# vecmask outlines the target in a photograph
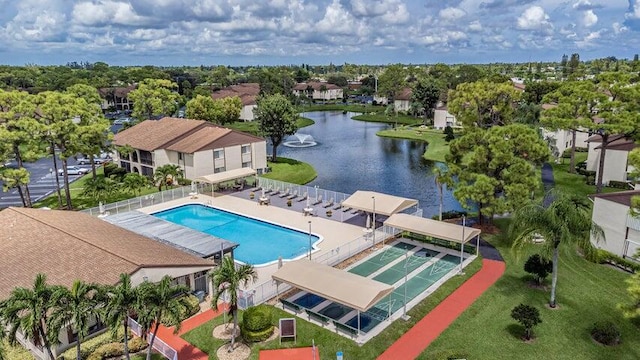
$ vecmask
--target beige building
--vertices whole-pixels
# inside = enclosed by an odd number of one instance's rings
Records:
[[[604,241],[597,241],[592,234],[591,239],[592,244],[598,248],[603,249],[621,257],[628,257],[636,259],[637,252],[640,247],[640,219],[630,216],[629,212],[631,203],[632,196],[640,196],[640,191],[636,190],[618,192],[592,195],[594,202],[592,217],[592,221],[598,225],[603,229],[605,237]]]
[[[615,135],[610,137],[609,143],[606,149],[605,155],[603,177],[603,183],[607,184],[611,181],[628,181],[630,173],[634,172],[634,167],[628,164],[628,154],[637,146],[633,140],[625,138],[621,135]],[[599,165],[601,153],[602,139],[600,135],[593,135],[587,139],[588,147],[587,170],[596,171],[596,178],[598,177],[599,171]]]
[[[117,152],[114,157],[114,161],[129,172],[136,172],[148,176],[152,176],[156,168],[168,164],[174,164],[180,166],[186,179],[192,179],[201,176],[242,168],[252,168],[260,173],[267,168],[266,142],[264,139],[245,133],[217,126],[206,121],[165,117],[159,120],[147,120],[132,127],[118,132],[114,137],[113,145],[120,146],[128,145],[134,149],[130,155]]]
[[[187,284],[193,290],[197,279],[214,267],[212,261],[206,260],[116,226],[84,213],[64,211],[21,208],[8,208],[0,212],[0,259],[0,300],[7,299],[16,287],[31,288],[38,273],[46,273],[48,285],[71,286],[75,280],[104,285],[116,285],[121,273],[130,274],[133,286],[147,280],[155,283],[167,275],[173,277],[177,283]],[[61,331],[58,337],[59,343],[53,350],[55,355],[74,345],[77,335],[71,326]],[[46,358],[45,351],[18,334],[18,340],[38,358]],[[94,320],[90,327],[92,335],[105,330],[103,325]]]
[[[136,85],[132,85],[125,87],[120,87],[100,88],[98,91],[102,99],[101,109],[105,111],[111,108],[118,110],[133,110],[133,102],[129,100],[128,95],[130,92],[136,89]]]
[[[212,95],[213,99],[219,99],[236,96],[239,97],[243,105],[240,115],[240,119],[246,121],[254,121],[254,115],[253,111],[257,106],[257,98],[260,92],[260,85],[257,83],[245,83],[230,86],[213,92]]]
[[[292,91],[295,96],[299,96],[304,95],[308,96],[314,100],[332,100],[343,99],[343,89],[336,85],[323,82],[310,82],[306,83],[299,83],[295,85]]]
[[[395,94],[394,99],[394,110],[397,112],[408,112],[410,108],[411,102],[412,92],[412,88],[406,87]]]
[[[462,127],[458,124],[454,115],[448,112],[447,105],[437,107],[434,111],[434,128],[442,130],[448,126],[453,128]]]

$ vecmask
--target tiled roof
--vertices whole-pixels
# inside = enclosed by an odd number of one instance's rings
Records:
[[[49,283],[70,286],[76,279],[103,284],[114,284],[118,282],[120,273],[134,274],[139,268],[162,267],[195,267],[212,265],[210,261],[186,253],[83,213],[66,211],[19,208],[8,208],[0,212],[0,256],[0,299],[6,298],[14,287],[30,287],[38,273],[46,273]]]
[[[595,134],[594,134],[587,139],[586,142],[598,142],[598,143],[602,142],[602,138],[601,135]],[[615,141],[625,136],[623,135],[611,135],[609,138],[610,141]]]
[[[130,85],[126,87],[116,87],[102,88],[98,89],[99,94],[103,97],[106,97],[109,92],[112,91],[114,95],[121,98],[125,98],[131,91],[136,89],[137,85]]]
[[[257,97],[260,92],[260,85],[257,83],[244,83],[242,84],[232,85],[228,87],[218,90],[212,93],[212,97],[215,99],[219,99],[229,97],[238,96],[241,100],[244,106],[251,105],[255,105]]]
[[[631,206],[631,198],[634,196],[640,196],[640,190],[631,190],[627,191],[622,191],[610,193],[606,193],[596,194],[590,195],[590,197],[595,198],[599,198],[621,204],[627,206]]]
[[[638,146],[633,140],[625,138],[619,138],[617,139],[609,142],[607,146],[607,150],[613,150],[630,151],[637,147]],[[601,149],[603,145],[599,145],[594,149]]]
[[[412,89],[408,87],[406,87],[396,93],[394,97],[394,100],[411,100],[412,93]]]
[[[118,132],[114,137],[114,144],[119,146],[128,145],[136,149],[151,151],[158,149],[164,149],[191,154],[199,151],[225,147],[225,146],[246,144],[264,141],[264,139],[249,134],[218,126],[202,120],[197,120],[177,118],[163,118],[157,121],[147,120],[130,128]]]
[[[327,90],[337,89],[341,89],[341,87],[337,86],[338,85],[322,82],[312,81],[314,82],[301,83],[297,83],[294,87],[293,89],[299,91],[306,91],[309,85],[310,86],[315,90],[313,91],[320,91],[323,85]]]

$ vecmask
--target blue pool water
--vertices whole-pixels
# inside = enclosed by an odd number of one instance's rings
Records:
[[[241,245],[234,250],[234,256],[237,260],[250,264],[257,265],[277,261],[279,256],[285,259],[291,259],[309,252],[309,234],[240,215],[202,205],[191,204],[178,207],[152,214],[157,217],[213,236],[235,242]],[[320,239],[312,234],[310,242],[314,243]]]

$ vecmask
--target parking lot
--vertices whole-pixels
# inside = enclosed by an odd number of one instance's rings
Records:
[[[53,160],[50,158],[44,158],[32,163],[25,163],[25,168],[30,171],[31,177],[29,187],[31,198],[34,203],[54,192],[56,188],[56,175],[53,170]],[[12,189],[8,192],[4,192],[1,186],[2,182],[0,180],[0,209],[12,206],[22,207],[21,197],[16,189]],[[76,161],[73,157],[68,159],[68,166],[74,165],[83,168],[91,169],[89,165],[76,165]],[[69,175],[70,181],[74,181],[81,176]],[[60,175],[60,186],[63,187],[63,179]],[[61,162],[57,159],[58,169],[62,166]]]

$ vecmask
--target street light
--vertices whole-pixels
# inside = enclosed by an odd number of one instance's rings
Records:
[[[309,227],[308,237],[309,239],[309,260],[311,260],[312,241],[311,230],[311,221],[308,221]]]

